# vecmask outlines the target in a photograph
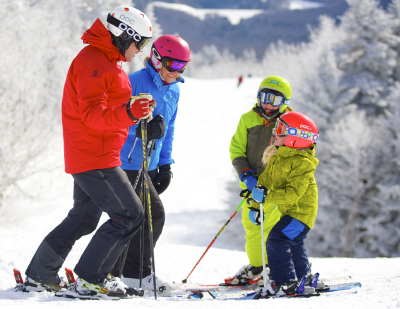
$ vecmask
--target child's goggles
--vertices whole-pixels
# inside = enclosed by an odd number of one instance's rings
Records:
[[[264,92],[258,92],[257,98],[259,99],[261,103],[266,104],[270,104],[273,106],[279,106],[283,104],[288,104],[290,100],[286,100],[284,97],[276,95],[272,93]]]
[[[275,127],[273,130],[273,135],[282,136],[288,136],[288,135],[300,137],[309,140],[313,141],[314,143],[318,141],[319,134],[317,134],[300,129],[291,127],[283,120],[282,119],[278,119],[276,123]]]
[[[175,59],[165,58],[162,60],[162,64],[169,72],[173,72],[178,71],[179,73],[183,73],[186,68],[188,62],[177,60]]]

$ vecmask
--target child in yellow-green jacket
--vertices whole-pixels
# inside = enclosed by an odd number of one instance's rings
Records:
[[[304,244],[304,240],[309,232],[313,227],[318,207],[318,191],[314,174],[319,161],[315,156],[315,143],[318,138],[318,129],[314,122],[306,115],[296,112],[288,112],[278,119],[274,130],[272,145],[267,148],[263,156],[263,161],[266,167],[258,179],[258,187],[253,190],[253,199],[252,206],[255,212],[259,207],[261,201],[256,197],[256,193],[261,189],[264,194],[263,208],[267,210],[276,207],[279,211],[281,217],[271,230],[266,241],[266,247],[270,271],[269,281],[260,292],[260,297],[269,297],[274,295],[295,294],[298,283],[305,276],[311,278],[310,266]],[[261,215],[253,217],[260,219]]]

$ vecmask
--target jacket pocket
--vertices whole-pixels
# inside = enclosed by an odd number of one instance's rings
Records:
[[[296,237],[302,232],[303,232],[305,228],[303,224],[299,221],[297,219],[293,218],[292,221],[281,231],[291,240],[292,240]]]

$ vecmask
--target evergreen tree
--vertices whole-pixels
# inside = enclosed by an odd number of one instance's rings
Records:
[[[380,234],[376,232],[388,217],[385,210],[386,200],[378,187],[387,181],[387,175],[391,173],[391,166],[387,161],[390,156],[390,151],[386,148],[388,137],[383,128],[381,119],[372,120],[367,117],[363,111],[356,110],[351,112],[330,127],[324,139],[323,150],[318,152],[321,163],[318,180],[319,194],[319,210],[314,231],[310,238],[312,242],[317,244],[311,249],[316,251],[317,255],[362,257],[377,256],[387,256],[387,251],[380,249],[388,245],[387,234]]]
[[[326,17],[320,17],[320,26],[316,29],[310,29],[310,42],[305,45],[299,56],[299,64],[303,68],[303,72],[300,77],[293,86],[296,91],[295,99],[301,112],[308,114],[316,123],[322,135],[329,124],[335,122],[353,108],[349,104],[355,96],[355,89],[341,87],[340,83],[343,73],[338,67],[334,51],[334,48],[341,42],[345,35],[342,29],[336,26],[333,19]]]
[[[388,8],[388,12],[392,15],[391,16],[393,22],[392,27],[393,25],[393,33],[398,37],[400,37],[400,0],[394,0],[389,4]],[[400,81],[400,42],[397,40],[394,41],[394,47],[392,47],[396,50],[397,54],[397,61],[396,65],[394,69],[394,78],[396,81]]]
[[[69,64],[81,46],[79,38],[83,34],[80,30],[80,19],[76,11],[73,1],[63,1],[59,3],[51,3],[44,1],[29,1],[17,0],[12,2],[0,0],[2,29],[0,56],[0,133],[1,137],[0,176],[0,198],[7,193],[9,188],[17,185],[20,180],[36,172],[46,169],[51,169],[55,162],[44,162],[41,158],[42,153],[53,146],[54,136],[61,136],[61,104],[62,90]]]
[[[337,49],[337,53],[339,60],[339,66],[345,73],[341,80],[341,85],[346,88],[357,88],[358,92],[354,102],[361,108],[367,111],[367,115],[376,115],[382,113],[387,106],[385,98],[388,94],[388,90],[395,80],[394,76],[398,55],[394,48],[400,39],[392,32],[396,23],[390,15],[378,6],[379,2],[376,0],[346,0],[350,7],[345,13],[341,19],[342,23],[341,26],[348,35]]]

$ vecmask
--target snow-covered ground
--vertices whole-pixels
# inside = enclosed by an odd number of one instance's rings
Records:
[[[170,187],[162,196],[166,211],[166,226],[155,250],[155,262],[157,275],[165,280],[179,282],[187,276],[215,235],[238,206],[227,201],[232,201],[232,194],[239,194],[239,189],[233,185],[233,192],[228,192],[227,183],[235,183],[237,178],[229,159],[229,144],[241,114],[250,109],[254,103],[257,89],[261,78],[246,78],[238,89],[236,77],[231,79],[209,80],[188,79],[181,87],[182,93],[177,122],[173,157],[177,163],[173,167],[174,178]],[[14,266],[23,273],[36,249],[46,234],[64,218],[72,205],[72,177],[63,172],[62,136],[54,145],[54,153],[46,155],[43,160],[59,162],[51,172],[44,172],[21,183],[35,198],[22,195],[9,200],[1,214],[0,226],[0,308],[66,308],[71,306],[84,306],[88,308],[105,308],[112,303],[104,301],[83,301],[54,298],[48,293],[16,293],[10,290],[15,285],[12,273]],[[157,301],[150,297],[111,302],[121,308],[141,307],[160,308],[259,308],[273,305],[280,308],[400,308],[400,292],[396,289],[400,284],[400,258],[355,259],[345,258],[310,258],[314,271],[320,272],[322,278],[351,275],[354,281],[360,281],[363,286],[357,293],[339,292],[306,299],[280,299],[253,301],[221,301],[209,299],[191,300],[158,297]],[[233,234],[242,236],[239,213],[220,236],[190,277],[188,282],[199,283],[219,283],[226,277],[233,275],[241,265],[248,264],[245,252],[232,249],[239,248],[237,239],[228,236]],[[68,267],[73,268],[90,239],[90,235],[78,240],[65,263]]]
[[[265,12],[265,10],[259,9],[211,9],[195,8],[185,4],[175,3],[167,3],[159,1],[156,1],[148,4],[151,6],[159,7],[174,10],[181,11],[187,14],[193,15],[201,20],[205,19],[207,15],[216,15],[222,17],[226,17],[233,26],[239,24],[242,19],[247,19],[252,18],[257,15]],[[292,0],[285,3],[281,4],[283,8],[286,8],[290,10],[300,10],[316,8],[322,7],[325,5],[317,2],[305,1]]]
[[[188,5],[176,3],[168,3],[156,1],[149,4],[149,5],[169,9],[180,11],[184,12],[184,13],[192,15],[200,19],[200,20],[204,20],[207,15],[216,15],[222,17],[226,17],[233,26],[239,24],[242,19],[246,19],[251,18],[259,14],[263,13],[263,10],[257,9],[205,9],[195,8]]]
[[[290,10],[301,10],[308,9],[319,8],[325,6],[323,3],[320,3],[312,1],[305,1],[291,0],[293,1],[288,1],[288,5]]]

